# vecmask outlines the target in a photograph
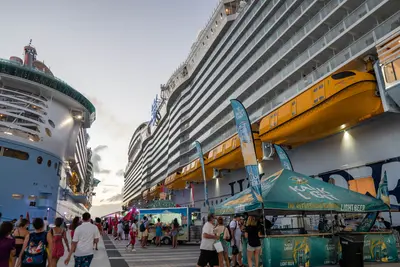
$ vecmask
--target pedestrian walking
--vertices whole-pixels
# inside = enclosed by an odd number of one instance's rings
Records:
[[[70,249],[65,230],[61,228],[63,224],[63,219],[59,217],[55,219],[55,227],[50,230],[50,232],[52,236],[53,246],[52,257],[51,262],[52,260],[52,267],[56,267],[60,258],[64,256],[64,252],[65,250],[63,242],[65,243],[65,244],[69,253]]]
[[[198,260],[197,267],[205,267],[209,265],[211,267],[224,267],[219,265],[218,255],[214,246],[215,241],[219,239],[219,236],[214,233],[214,224],[215,218],[214,214],[208,214],[207,221],[204,225],[202,231],[202,237],[200,247],[200,255]]]
[[[26,219],[22,219],[19,224],[17,228],[14,230],[13,235],[13,236],[15,240],[16,253],[15,255],[16,259],[18,259],[22,251],[23,246],[24,242],[26,236],[29,235],[29,231],[26,229],[28,224],[28,222]]]
[[[53,247],[53,243],[51,234],[45,230],[45,225],[43,219],[39,218],[35,218],[32,223],[34,231],[25,237],[24,244],[22,250],[22,252],[19,257],[19,261],[22,267],[46,267],[47,265],[51,266],[51,259],[48,255],[52,255]]]
[[[131,250],[134,252],[136,251],[134,247],[135,247],[136,239],[137,233],[138,235],[137,226],[137,221],[138,220],[134,219],[131,226],[130,233],[130,241],[126,247],[127,251],[129,248],[129,246],[131,246]]]
[[[9,267],[10,262],[10,260],[13,267],[14,261],[14,255],[16,250],[15,247],[15,240],[11,237],[11,233],[13,229],[13,224],[10,222],[2,222],[0,226],[0,267]]]
[[[89,267],[92,261],[93,257],[93,244],[98,242],[100,237],[99,231],[97,227],[90,222],[91,218],[90,214],[86,212],[82,215],[83,223],[76,228],[72,243],[71,249],[68,256],[65,261],[65,265],[69,264],[72,255],[74,252],[75,263],[75,267]]]

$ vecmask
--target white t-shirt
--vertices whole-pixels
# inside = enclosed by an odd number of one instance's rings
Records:
[[[202,230],[202,237],[200,247],[201,250],[207,250],[211,251],[215,250],[214,246],[215,240],[213,239],[204,238],[203,235],[205,233],[210,235],[214,235],[214,226],[210,222],[206,222]]]
[[[121,223],[120,222],[117,226],[118,232],[124,232],[123,229],[123,224]]]
[[[94,239],[96,239],[100,238],[100,234],[98,228],[94,225],[89,222],[83,222],[81,225],[76,228],[73,239],[73,242],[77,242],[77,248],[76,246],[75,256],[80,257],[90,255],[94,254],[93,253],[93,245]]]
[[[44,224],[44,230],[47,231],[48,225],[49,225],[47,220],[43,220]]]
[[[133,233],[137,232],[137,227],[135,223],[132,223],[131,228],[132,232],[135,232]]]

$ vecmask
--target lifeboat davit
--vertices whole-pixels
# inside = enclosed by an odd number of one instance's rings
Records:
[[[372,74],[356,71],[343,71],[338,73],[334,74],[308,89],[304,92],[274,110],[261,120],[259,133],[261,141],[266,142],[291,146],[295,146],[315,140],[323,138],[347,129],[366,119],[370,118],[383,112],[383,107],[380,97],[376,95],[376,79]]]
[[[166,188],[170,189],[171,190],[178,190],[185,189],[186,185],[186,182],[181,179],[181,173],[179,172],[175,172],[166,178],[164,183]]]
[[[241,148],[240,140],[237,134],[220,144],[214,148],[208,153],[208,157],[205,163],[207,168],[234,170],[244,167],[244,162],[242,153]],[[262,158],[262,147],[260,138],[258,133],[253,133],[253,136],[255,147],[257,159],[260,161]]]

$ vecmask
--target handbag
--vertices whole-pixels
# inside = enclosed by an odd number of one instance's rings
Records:
[[[224,250],[221,242],[219,241],[218,241],[214,243],[214,248],[216,249],[217,253],[223,252]]]

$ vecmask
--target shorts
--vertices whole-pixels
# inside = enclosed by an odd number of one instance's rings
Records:
[[[148,237],[148,230],[147,229],[143,232],[142,233],[142,237]]]
[[[209,250],[200,250],[200,254],[197,265],[202,267],[206,267],[208,263],[211,266],[209,267],[219,266],[219,261],[217,252],[214,249],[213,251]]]
[[[81,257],[75,256],[75,267],[89,267],[93,259],[93,253],[92,255],[82,256]]]
[[[15,257],[18,258],[22,250],[23,246],[23,244],[17,244],[15,245],[16,251]]]
[[[253,247],[249,245],[247,245],[247,251],[252,252],[253,252],[257,250],[261,250],[261,246],[255,247]]]

